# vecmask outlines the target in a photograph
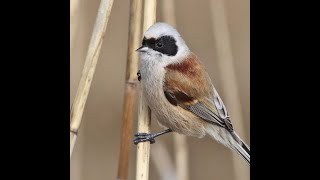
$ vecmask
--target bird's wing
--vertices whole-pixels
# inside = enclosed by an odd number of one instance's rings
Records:
[[[167,66],[166,68],[167,70],[165,75],[163,88],[165,96],[170,103],[175,106],[179,106],[193,113],[204,120],[211,123],[225,128],[232,131],[233,129],[229,116],[225,107],[220,97],[217,92],[213,86],[207,73],[200,69],[204,68],[200,62],[194,54],[184,61],[180,63]]]

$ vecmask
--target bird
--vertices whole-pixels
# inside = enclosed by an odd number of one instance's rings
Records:
[[[202,138],[207,134],[219,143],[239,154],[250,167],[250,147],[242,140],[233,127],[229,114],[221,98],[213,85],[205,67],[196,54],[191,51],[177,29],[165,22],[156,22],[146,30],[143,35],[142,44],[136,51],[140,53],[140,66],[137,74],[140,82],[141,80],[141,90],[147,104],[158,121],[159,125],[166,130],[156,133],[138,132],[134,134],[134,144],[148,141],[152,144],[155,143],[155,138],[161,135],[173,132],[188,136]]]

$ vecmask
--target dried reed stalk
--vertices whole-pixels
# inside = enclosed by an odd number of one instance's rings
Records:
[[[233,63],[233,59],[230,41],[230,37],[228,27],[226,14],[223,0],[211,0],[210,3],[212,18],[212,23],[213,33],[215,38],[217,51],[217,63],[220,70],[220,74],[222,85],[222,90],[224,93],[224,100],[227,107],[230,112],[233,123],[235,128],[240,136],[244,138],[245,133],[244,131],[242,114],[240,101],[238,91],[238,87],[236,81],[235,71]],[[233,163],[235,168],[235,175],[236,179],[249,179],[249,174],[247,166],[239,156],[235,153],[233,153],[234,157]]]
[[[71,108],[70,119],[70,159],[71,157],[76,140],[78,131],[80,126],[84,108],[90,88],[95,69],[99,56],[101,48],[103,42],[103,38],[106,30],[113,3],[113,0],[101,0],[96,20],[90,42],[81,78],[73,104]]]
[[[137,77],[138,68],[139,62],[139,54],[135,51],[139,46],[140,43],[142,15],[142,0],[132,0],[130,6],[131,6],[130,11],[129,31],[128,46],[127,58],[126,79],[126,83],[124,99],[123,110],[123,116],[121,134],[120,152],[118,164],[118,169],[117,180],[124,180],[128,179],[128,169],[130,149],[130,145],[132,144],[133,124],[134,107],[136,103],[137,87],[138,82]]]
[[[136,175],[136,180],[148,180],[149,176],[149,170],[150,148],[150,143],[148,142],[143,142],[138,144],[137,145],[137,154]],[[140,91],[140,101],[138,113],[138,132],[141,132],[150,133],[151,117],[151,111],[145,102],[141,89]],[[145,32],[149,27],[155,23],[156,19],[156,0],[145,0],[144,5],[144,17],[143,32]],[[143,78],[142,76],[142,81],[139,83],[142,84],[143,82]]]
[[[74,39],[77,33],[78,25],[79,24],[78,21],[79,17],[78,19],[79,4],[79,0],[70,0],[70,45],[70,49],[72,49],[71,47],[73,47],[74,43]]]
[[[159,175],[162,180],[178,180],[177,177],[177,175],[175,169],[176,169],[173,162],[172,163],[172,158],[170,157],[170,153],[164,142],[160,140],[159,139],[156,143],[152,144],[152,148],[153,148],[151,152],[151,160],[153,163],[155,168],[158,172]]]
[[[188,155],[189,157],[188,146],[186,136],[185,136],[175,133],[173,137],[174,143],[175,165],[177,173],[177,179],[180,180],[188,180],[189,178],[189,160]]]
[[[173,136],[175,164],[177,173],[177,179],[180,180],[187,180],[189,179],[189,175],[188,164],[189,166],[188,157],[188,149],[186,136],[181,135],[174,132]],[[175,2],[171,0],[162,0],[162,10],[163,20],[173,26],[176,26],[175,7]]]

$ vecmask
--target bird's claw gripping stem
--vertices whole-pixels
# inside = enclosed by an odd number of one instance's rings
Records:
[[[136,133],[135,136],[136,138],[134,140],[134,144],[136,145],[141,142],[144,142],[149,141],[151,145],[152,144],[155,143],[155,134],[151,133],[150,134],[146,133]]]
[[[138,80],[141,81],[141,77],[140,70],[137,72]]]
[[[151,145],[152,144],[155,143],[155,139],[154,138],[161,135],[171,132],[173,131],[171,129],[167,129],[161,132],[155,133],[136,133],[135,136],[136,138],[134,140],[134,144],[136,145],[141,142],[144,142],[149,141]]]

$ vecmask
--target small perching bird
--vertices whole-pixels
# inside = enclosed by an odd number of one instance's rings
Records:
[[[210,78],[203,65],[194,53],[192,53],[181,36],[175,28],[165,23],[156,23],[147,30],[144,35],[141,47],[136,50],[140,52],[140,69],[138,73],[139,80],[143,81],[142,86],[142,91],[148,105],[157,118],[160,125],[168,129],[159,133],[136,133],[135,144],[146,141],[155,142],[154,138],[163,134],[170,132],[174,132],[185,135],[201,138],[208,134],[220,143],[240,154],[243,159],[250,165],[250,148],[237,134],[233,128],[228,112],[220,97],[211,82]]]

